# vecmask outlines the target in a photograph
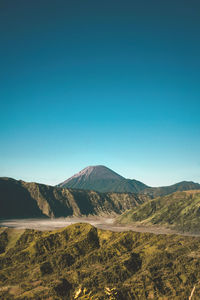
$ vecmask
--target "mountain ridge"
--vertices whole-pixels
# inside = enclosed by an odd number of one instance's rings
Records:
[[[138,195],[131,193],[100,193],[95,191],[91,191],[61,188],[32,182],[28,182],[7,178],[0,178],[0,199],[1,203],[0,218],[9,218],[48,217],[60,217],[88,215],[92,215],[119,214],[128,209],[140,204],[149,199],[147,195]]]
[[[66,186],[52,186],[31,182],[27,182],[6,177],[0,178],[0,199],[1,205],[0,218],[55,217],[59,217],[89,215],[121,214],[126,210],[134,207],[154,198],[167,195],[177,191],[196,190],[200,190],[200,186],[198,183],[183,181],[170,186],[158,187],[149,187],[141,182],[136,180],[126,179],[115,172],[104,166],[91,166],[84,169],[80,172],[71,177],[70,182],[75,180],[74,184],[67,188]],[[101,190],[102,192],[96,191]]]

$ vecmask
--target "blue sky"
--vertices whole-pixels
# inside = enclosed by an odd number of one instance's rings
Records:
[[[122,0],[93,1],[41,0],[17,1],[4,0],[0,2],[0,96],[1,103],[0,116],[0,175],[50,184],[56,184],[64,180],[88,165],[105,165],[126,177],[137,179],[154,186],[171,184],[183,180],[192,180],[200,183],[200,55],[200,6],[199,1],[154,1],[133,1]]]

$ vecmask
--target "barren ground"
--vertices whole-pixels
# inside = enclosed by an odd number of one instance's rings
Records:
[[[181,233],[177,231],[161,226],[146,226],[139,223],[135,223],[131,225],[122,225],[114,224],[114,218],[108,217],[99,217],[92,216],[90,217],[72,217],[53,219],[12,219],[6,220],[0,219],[0,227],[8,227],[20,229],[34,229],[44,231],[48,231],[65,227],[71,224],[78,223],[89,223],[94,226],[101,229],[119,232],[131,230],[137,232],[147,232],[157,234],[179,234],[189,236],[200,236],[198,235],[187,233]]]

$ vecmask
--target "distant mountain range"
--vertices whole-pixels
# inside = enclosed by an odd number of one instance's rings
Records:
[[[183,181],[169,186],[157,187],[150,187],[146,189],[143,190],[142,193],[147,195],[152,198],[168,195],[178,191],[183,191],[196,190],[200,190],[200,184],[192,182],[193,181]]]
[[[137,222],[144,225],[161,225],[181,231],[185,232],[200,233],[200,190],[193,191],[188,191],[176,192],[169,195],[156,198],[141,205],[137,208],[127,211],[117,218],[117,223],[125,224],[129,224]]]
[[[42,184],[19,181],[9,178],[0,178],[0,218],[18,218],[51,217],[59,217],[89,215],[121,214],[125,211],[143,203],[153,198],[170,194],[177,191],[200,190],[200,184],[192,182],[181,182],[170,186],[154,188],[148,186],[141,182],[136,180],[126,179],[108,168],[104,166],[91,166],[82,170],[82,171],[55,187]]]
[[[18,181],[10,178],[0,178],[0,218],[23,218],[46,217],[59,217],[89,215],[119,214],[148,200],[148,195],[139,195],[131,193],[128,194],[124,193],[102,193],[91,191],[61,188],[35,183],[30,183],[22,181]]]
[[[147,195],[153,198],[158,196],[162,196],[178,191],[193,190],[200,189],[200,184],[190,181],[186,181],[180,182],[170,186],[158,187],[150,187],[143,183],[134,179],[127,179],[116,173],[110,169],[104,166],[90,166],[84,169],[58,185],[58,187],[67,188],[90,190],[94,190],[100,192],[113,192],[138,193],[142,193]]]

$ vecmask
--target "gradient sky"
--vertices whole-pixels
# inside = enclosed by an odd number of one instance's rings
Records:
[[[200,1],[170,0],[164,1],[156,0],[120,0],[83,1],[53,0],[0,0],[0,164],[0,175],[28,181],[35,181],[50,184],[56,184],[64,180],[88,165],[105,165],[126,177],[140,180],[147,184],[155,186],[172,184],[186,179],[200,182],[200,19]]]

